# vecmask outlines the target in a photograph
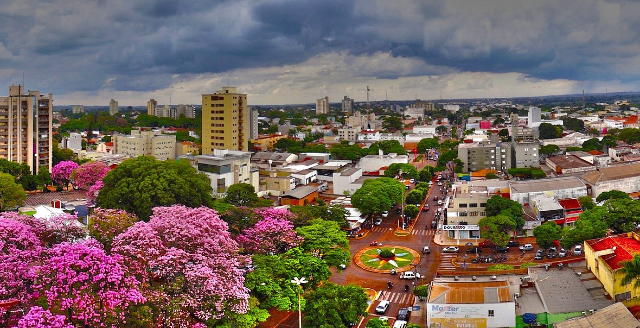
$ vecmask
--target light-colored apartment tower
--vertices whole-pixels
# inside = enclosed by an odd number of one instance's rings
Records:
[[[259,133],[258,124],[259,113],[257,109],[249,109],[250,117],[249,123],[250,139],[256,139],[259,137]]]
[[[317,99],[316,104],[316,115],[327,114],[330,108],[328,95],[323,98]]]
[[[85,111],[85,109],[83,105],[76,105],[72,106],[72,112],[73,114],[84,113]]]
[[[40,95],[40,91],[29,91],[25,94],[23,85],[12,85],[9,89],[9,97],[0,97],[0,158],[19,163],[27,163],[33,173],[37,173],[40,166],[44,166],[51,170],[52,154],[52,145],[51,141],[53,104],[52,93],[47,96]]]
[[[154,116],[157,105],[157,101],[153,98],[149,100],[147,104],[147,115]]]
[[[131,157],[146,156],[152,156],[159,160],[175,159],[176,135],[164,135],[159,132],[161,131],[142,131],[138,129],[131,131],[131,135],[114,135],[113,141],[114,143],[114,154],[123,154]]]
[[[246,94],[237,93],[236,87],[223,87],[222,89],[212,94],[202,94],[202,150],[205,155],[213,152],[213,149],[225,149],[243,151],[248,151],[248,140],[250,139],[249,122],[251,118],[247,105]]]
[[[528,110],[528,127],[533,127],[536,123],[541,122],[541,109],[537,107],[531,106],[530,106]]]
[[[349,113],[353,113],[355,107],[355,103],[353,99],[349,98],[348,96],[344,96],[343,100],[342,101],[342,108],[341,106],[342,112]]]
[[[109,109],[109,114],[112,115],[116,114],[118,111],[118,103],[116,100],[112,99],[110,100]]]

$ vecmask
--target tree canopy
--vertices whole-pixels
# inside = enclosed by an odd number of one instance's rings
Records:
[[[437,149],[439,146],[439,140],[436,136],[432,138],[424,138],[419,141],[417,145],[417,152],[420,153],[424,153],[429,150],[432,149]]]
[[[237,206],[250,206],[258,201],[258,198],[254,186],[246,183],[238,183],[230,186],[227,190],[227,194],[225,198],[225,201],[230,204]]]
[[[478,224],[480,228],[481,237],[491,240],[496,246],[505,246],[512,236],[516,226],[515,222],[510,217],[503,215],[499,215],[495,216],[488,216],[480,220]]]
[[[631,199],[629,195],[626,193],[622,191],[616,190],[612,190],[610,191],[604,192],[598,195],[596,199],[597,203],[611,199]]]
[[[495,195],[487,201],[486,206],[486,215],[489,216],[504,215],[512,219],[516,225],[516,229],[521,229],[524,225],[524,218],[523,220],[524,211],[521,205],[517,202],[507,198],[497,195]]]
[[[303,241],[300,247],[304,250],[320,257],[330,266],[337,266],[341,264],[348,263],[350,258],[349,243],[345,231],[341,230],[341,226],[336,222],[316,219],[309,222],[309,225],[298,227],[296,230],[301,237],[303,237]]]
[[[149,156],[142,156],[137,158],[125,160],[116,168],[108,172],[102,181],[103,186],[96,200],[98,206],[104,208],[120,209],[136,214],[141,220],[148,220],[154,207],[178,204],[186,205],[191,207],[206,206],[212,205],[210,179],[203,173],[199,173],[186,160],[172,161],[159,161]]]
[[[549,139],[560,138],[562,135],[562,127],[553,125],[549,123],[541,123],[539,127],[539,138],[542,139]]]
[[[402,177],[406,179],[411,178],[416,179],[419,177],[419,173],[416,168],[416,167],[410,164],[406,163],[394,163],[389,165],[387,169],[385,170],[384,175],[386,177],[392,178],[399,174],[400,169],[402,172]]]
[[[311,328],[325,328],[330,327],[345,328],[358,321],[360,316],[365,315],[368,304],[368,298],[363,288],[352,284],[344,286],[331,283],[325,283],[316,290],[311,292],[305,296],[306,304],[304,310],[304,326]]]
[[[562,228],[554,222],[548,221],[539,226],[534,228],[533,233],[536,238],[536,242],[540,247],[544,248],[548,248],[552,246],[554,241],[559,241],[562,236]]]
[[[0,212],[5,211],[9,209],[18,207],[23,206],[26,200],[26,194],[22,186],[16,183],[14,178],[12,175],[5,173],[0,173]]]
[[[390,210],[393,204],[401,201],[402,196],[405,191],[405,187],[402,183],[395,179],[384,177],[383,178],[371,179],[365,181],[362,186],[352,196],[352,205],[361,211],[360,212],[366,215],[374,213],[381,213]]]

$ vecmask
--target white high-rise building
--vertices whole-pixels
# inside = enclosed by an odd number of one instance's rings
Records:
[[[354,100],[349,98],[348,96],[344,96],[343,100],[342,101],[342,112],[349,113],[353,113],[355,106]]]
[[[327,114],[330,108],[328,95],[323,98],[317,99],[316,104],[316,115]]]
[[[541,109],[537,107],[531,106],[530,106],[528,110],[528,127],[533,127],[538,125],[534,124],[537,123],[541,122]]]
[[[109,114],[112,115],[116,114],[118,111],[118,103],[116,100],[112,99],[110,100],[109,109]]]

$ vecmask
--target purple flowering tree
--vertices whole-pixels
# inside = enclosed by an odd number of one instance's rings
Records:
[[[270,254],[283,253],[292,248],[302,244],[303,238],[297,235],[292,222],[282,218],[287,216],[279,212],[274,215],[269,211],[262,211],[263,219],[257,222],[254,227],[246,229],[242,234],[237,237],[238,242],[243,244],[245,251],[258,254]]]
[[[42,308],[38,306],[33,306],[26,315],[22,317],[18,323],[17,328],[74,328],[73,326],[67,323],[65,316],[61,315],[54,315],[49,311]]]
[[[58,215],[44,219],[40,219],[33,217],[12,212],[4,212],[0,214],[0,218],[17,221],[29,226],[43,244],[49,246],[65,242],[71,242],[86,238],[87,234],[87,230],[79,221],[76,215],[67,213]]]
[[[72,161],[61,161],[52,168],[51,177],[54,181],[63,186],[67,187],[71,180],[72,175],[74,171],[78,168],[78,164]]]
[[[244,287],[243,271],[239,268],[246,259],[238,255],[238,245],[231,237],[226,223],[222,221],[216,211],[205,207],[191,208],[179,205],[168,207],[155,207],[149,222],[138,222],[114,239],[112,253],[121,255],[128,266],[145,286],[145,293],[153,311],[154,321],[167,327],[183,327],[205,323],[209,324],[228,316],[249,311],[249,290]]]
[[[83,164],[76,168],[71,177],[71,179],[78,188],[83,189],[88,189],[92,187],[97,181],[101,181],[102,179],[110,169],[105,163],[97,161],[92,162],[87,162]]]
[[[103,180],[97,180],[96,183],[91,186],[87,192],[87,205],[91,206],[96,204],[96,198],[97,198],[100,191],[103,187],[104,185],[102,181]]]

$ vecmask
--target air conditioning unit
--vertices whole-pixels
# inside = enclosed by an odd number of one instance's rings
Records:
[[[519,298],[520,297],[520,293],[515,293],[514,296],[514,298]]]

